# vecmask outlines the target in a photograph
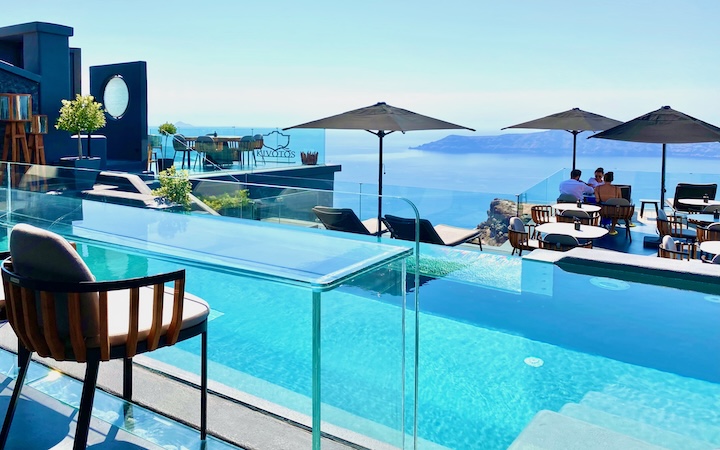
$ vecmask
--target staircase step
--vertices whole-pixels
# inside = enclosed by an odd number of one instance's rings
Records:
[[[715,445],[673,432],[662,429],[618,415],[612,414],[582,405],[574,403],[570,403],[563,406],[559,412],[564,415],[618,432],[652,444],[675,450],[710,450],[717,449]]]
[[[659,450],[663,448],[580,420],[548,410],[544,410],[537,413],[531,421],[510,446],[507,450],[596,450],[619,449],[648,450]]]
[[[689,405],[693,408],[704,409],[715,412],[720,418],[720,385],[700,380],[679,376],[666,376],[660,381],[655,381],[651,379],[629,375],[623,375],[614,386],[625,387],[650,394],[658,398],[665,398],[671,401]],[[620,395],[610,394],[622,398]]]
[[[623,400],[600,392],[590,391],[578,402],[583,405],[609,413],[629,418],[644,423],[703,441],[707,441],[720,446],[720,427],[698,421],[657,408],[648,407],[641,404]]]
[[[617,385],[606,386],[602,391],[603,393],[631,403],[641,404],[650,408],[661,409],[666,412],[685,417],[695,421],[718,427],[720,427],[720,402],[717,397],[706,397],[698,394],[685,391],[671,392],[666,386],[664,390],[637,390],[632,387]]]

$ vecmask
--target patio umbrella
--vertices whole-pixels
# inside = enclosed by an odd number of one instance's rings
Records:
[[[604,130],[621,124],[622,122],[589,112],[583,111],[578,108],[574,108],[570,110],[550,115],[542,118],[519,124],[503,128],[503,130],[510,128],[565,130],[573,134],[573,156],[572,169],[576,169],[576,142],[577,134],[583,131],[595,131]]]
[[[340,114],[283,129],[302,128],[347,129],[365,130],[379,137],[378,205],[378,222],[382,215],[382,196],[383,160],[383,138],[396,131],[403,132],[421,130],[457,129],[476,130],[447,122],[388,105],[382,101],[374,105],[350,111]]]
[[[698,143],[720,141],[720,128],[672,109],[668,105],[657,110],[588,137],[634,142],[651,143],[662,143],[662,156],[660,206],[664,205],[665,197],[666,144]]]

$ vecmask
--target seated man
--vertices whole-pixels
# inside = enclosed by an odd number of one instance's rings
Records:
[[[577,199],[582,201],[584,194],[593,194],[594,192],[593,188],[580,180],[582,172],[577,169],[571,170],[571,178],[560,183],[559,188],[560,193],[574,196]]]

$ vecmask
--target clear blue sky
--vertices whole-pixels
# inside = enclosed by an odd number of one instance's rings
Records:
[[[576,107],[624,121],[666,105],[720,126],[720,2],[716,0],[608,0],[597,2],[541,0],[487,1],[474,0],[414,1],[373,0],[357,1],[211,0],[174,2],[150,0],[59,1],[37,0],[3,8],[0,26],[36,21],[52,22],[75,28],[70,46],[82,48],[84,89],[87,94],[88,66],[142,60],[148,63],[149,123],[182,121],[196,125],[286,127],[381,101],[476,129],[483,134],[501,134],[500,128]]]

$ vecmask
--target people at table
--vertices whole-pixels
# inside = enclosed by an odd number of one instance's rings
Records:
[[[611,184],[614,180],[614,174],[611,170],[604,175],[604,183],[595,188],[595,196],[598,203],[603,203],[612,198],[622,198],[622,193],[620,188]],[[617,218],[609,219],[602,218],[601,225],[605,226],[610,225],[609,235],[617,235],[615,228],[617,224]]]
[[[595,188],[600,185],[604,184],[604,170],[602,167],[598,167],[595,171],[593,177],[588,180],[587,184],[593,188]]]
[[[572,195],[578,200],[582,200],[585,194],[591,195],[594,192],[592,187],[580,180],[582,172],[578,169],[571,170],[570,179],[562,181],[559,186],[559,190],[560,194]]]

